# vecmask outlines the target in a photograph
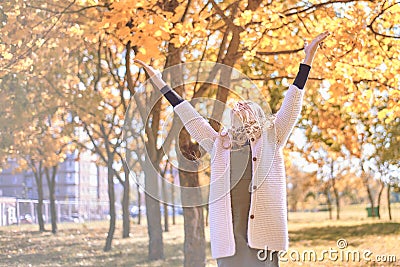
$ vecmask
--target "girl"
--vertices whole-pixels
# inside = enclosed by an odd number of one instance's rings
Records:
[[[287,212],[286,199],[286,183],[283,156],[283,149],[300,113],[304,93],[303,89],[307,80],[314,56],[318,47],[330,33],[324,32],[316,37],[309,45],[305,45],[305,58],[293,83],[289,88],[282,105],[276,116],[271,114],[265,114],[259,105],[250,101],[241,101],[237,102],[231,112],[232,125],[230,129],[217,133],[209,124],[193,107],[190,103],[182,98],[162,80],[160,73],[140,60],[134,60],[143,66],[155,84],[171,104],[191,136],[211,155],[211,168],[209,213],[210,237],[212,257],[216,259],[219,267],[252,266],[279,266],[278,251],[287,250],[288,246]],[[224,194],[231,184],[236,184],[229,194]]]

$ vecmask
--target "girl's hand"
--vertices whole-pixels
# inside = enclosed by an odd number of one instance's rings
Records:
[[[152,67],[148,65],[142,61],[137,59],[132,60],[136,63],[137,63],[143,67],[155,85],[160,89],[167,84],[162,80],[162,75],[160,71],[156,70]]]
[[[329,36],[330,34],[330,33],[326,31],[326,32],[320,34],[315,38],[314,38],[310,44],[306,43],[305,42],[305,46],[304,50],[306,55],[304,62],[304,64],[311,65],[313,58],[318,48],[318,46],[322,44],[323,40]]]
[[[153,75],[158,75],[160,72],[156,70],[152,67],[148,65],[142,61],[137,59],[132,60],[136,63],[137,63],[142,66],[150,77],[155,76]]]

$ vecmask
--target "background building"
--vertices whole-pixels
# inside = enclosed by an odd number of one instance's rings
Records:
[[[69,154],[64,162],[59,165],[56,176],[56,200],[92,201],[96,200],[103,201],[108,201],[107,188],[107,171],[106,167],[100,166],[95,162],[95,158],[88,153],[81,153],[79,158],[74,154]],[[0,174],[0,196],[21,198],[24,199],[38,199],[37,187],[34,175],[31,170],[26,170],[22,172],[16,172],[18,166],[16,160],[10,160],[8,168],[3,170]],[[49,194],[46,177],[43,173],[44,199],[49,199]]]
[[[55,192],[57,203],[59,221],[73,220],[74,218],[93,219],[100,219],[108,215],[108,199],[107,168],[96,163],[96,158],[88,152],[80,153],[79,158],[77,153],[67,155],[65,161],[59,164],[56,176],[56,185]],[[15,210],[16,218],[22,219],[28,215],[35,221],[38,193],[36,181],[33,173],[30,169],[20,172],[17,171],[18,165],[16,160],[9,160],[7,168],[0,173],[0,199],[6,199],[15,198],[16,205],[3,205],[0,214],[1,218],[10,217],[10,209]],[[45,200],[49,199],[49,192],[46,178],[43,173],[43,191]],[[48,208],[49,202],[45,201],[44,206],[44,216],[48,221],[49,213]],[[4,222],[10,222],[9,219],[4,219]]]

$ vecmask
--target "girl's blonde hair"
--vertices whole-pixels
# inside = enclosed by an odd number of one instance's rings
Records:
[[[274,127],[274,123],[276,118],[272,113],[268,105],[266,109],[267,115],[261,107],[261,106],[254,102],[249,100],[239,100],[231,111],[231,119],[235,111],[241,111],[237,113],[242,123],[242,125],[238,127],[231,126],[231,128],[227,130],[231,137],[233,143],[240,146],[245,144],[247,140],[253,138],[258,139],[261,135],[261,133],[267,129]],[[245,105],[250,108],[241,110],[241,108],[244,104]]]

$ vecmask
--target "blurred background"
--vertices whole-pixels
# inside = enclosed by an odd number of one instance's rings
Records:
[[[135,57],[160,70],[175,66],[177,73],[163,76],[185,100],[202,97],[226,103],[239,96],[258,101],[261,106],[267,101],[274,113],[278,110],[288,87],[292,82],[304,57],[303,46],[324,30],[331,32],[315,57],[307,84],[301,116],[285,148],[290,249],[315,248],[318,252],[335,246],[338,238],[346,238],[350,249],[369,249],[375,254],[388,255],[381,264],[394,265],[400,263],[400,251],[396,245],[400,240],[400,172],[399,167],[400,99],[400,2],[396,0],[378,1],[278,1],[116,0],[52,0],[9,0],[0,3],[0,266],[217,266],[210,254],[206,205],[192,208],[168,205],[146,194],[141,184],[155,176],[166,183],[152,183],[152,189],[173,203],[185,201],[173,185],[192,187],[207,186],[209,182],[209,168],[196,173],[182,170],[183,161],[175,152],[179,148],[187,159],[198,159],[202,152],[184,129],[175,137],[163,128],[171,112],[169,103],[152,88],[142,86],[149,77],[132,62]],[[215,68],[209,74],[209,80],[218,79],[219,87],[208,83],[182,84],[185,75],[176,64],[208,60],[231,68]],[[260,90],[244,92],[231,76],[233,68],[252,80]],[[217,131],[221,126],[221,107],[211,105],[198,107],[214,119],[209,122]],[[133,131],[128,142],[123,133],[129,109],[138,119],[129,121]],[[337,266],[339,262],[323,261],[320,266]],[[290,261],[282,265],[305,265],[304,261]],[[154,166],[156,173],[148,172],[147,164]],[[375,266],[375,262],[365,262],[361,265]]]

